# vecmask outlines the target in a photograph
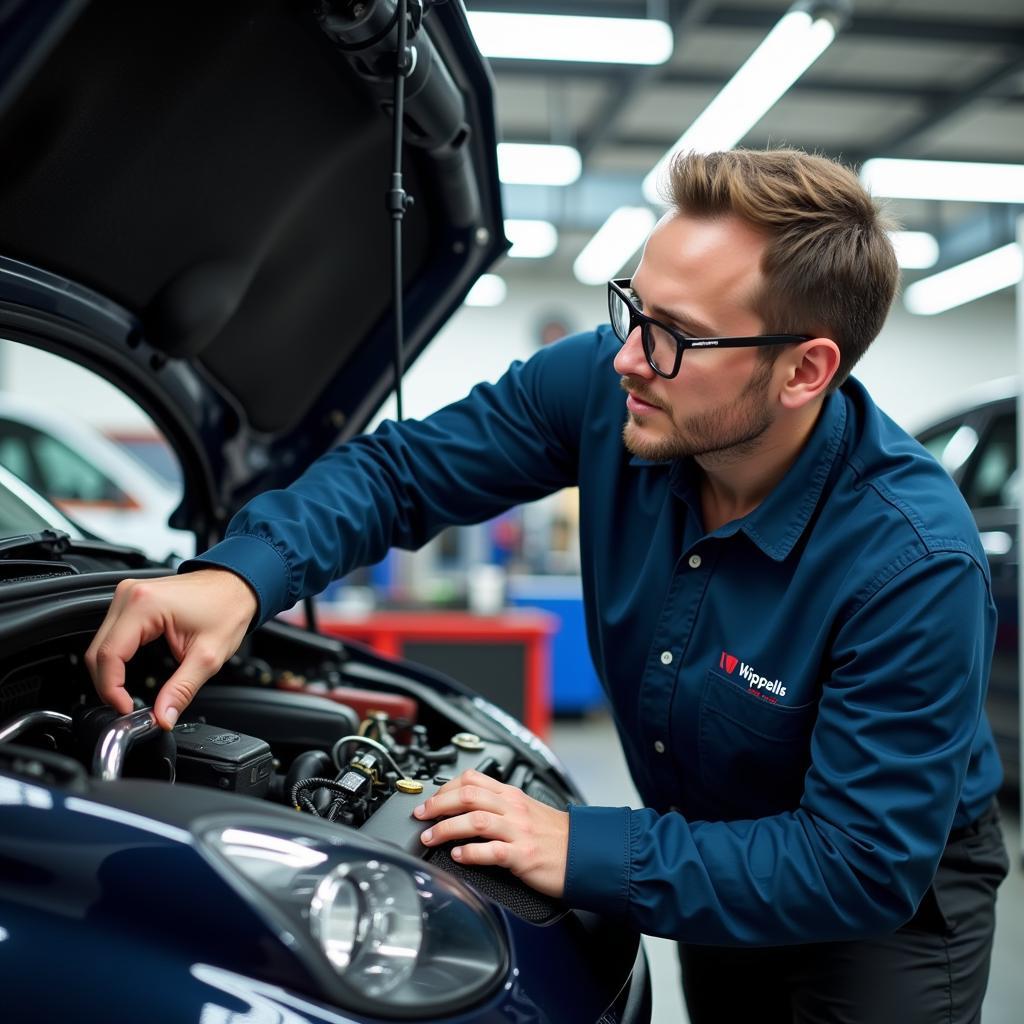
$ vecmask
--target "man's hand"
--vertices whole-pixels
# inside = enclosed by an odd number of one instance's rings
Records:
[[[561,897],[564,891],[569,831],[569,815],[531,798],[519,790],[470,769],[446,784],[412,813],[419,819],[444,818],[422,834],[421,841],[431,847],[451,841],[479,836],[491,840],[453,848],[451,857],[463,865],[497,865],[508,869],[528,885],[549,896]]]
[[[143,645],[163,635],[180,666],[162,686],[153,707],[156,718],[163,729],[170,729],[201,687],[236,652],[259,605],[254,592],[240,576],[223,569],[205,569],[176,576],[147,580],[124,580],[117,587],[110,608],[84,657],[99,697],[125,715],[133,710],[132,700],[125,688],[125,665]]]

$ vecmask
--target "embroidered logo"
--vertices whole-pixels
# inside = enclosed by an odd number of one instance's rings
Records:
[[[737,657],[722,651],[719,664],[728,674],[733,675],[738,667],[740,677],[748,682],[748,690],[771,701],[786,695],[787,687],[777,678],[773,680],[757,672],[748,664],[741,661]],[[776,695],[770,698],[767,694]]]

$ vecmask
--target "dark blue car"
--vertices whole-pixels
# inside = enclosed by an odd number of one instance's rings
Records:
[[[650,990],[638,934],[540,896],[503,871],[461,868],[442,849],[424,850],[410,811],[448,778],[472,766],[560,807],[581,797],[548,749],[510,716],[454,681],[319,634],[310,607],[308,629],[275,620],[258,629],[201,693],[172,734],[160,732],[143,700],[125,717],[98,703],[82,658],[120,582],[170,573],[130,548],[71,533],[8,488],[0,489],[0,1016],[6,1024],[48,1021],[238,1022],[263,1021],[643,1022],[650,1017]],[[395,0],[142,4],[15,0],[0,17],[0,337],[61,355],[112,381],[152,417],[181,460],[185,495],[171,522],[207,547],[249,496],[287,483],[324,450],[364,428],[395,379],[391,173],[393,96],[398,13]],[[410,4],[404,106],[404,186],[416,199],[403,218],[404,365],[411,363],[503,248],[491,81],[458,4]],[[152,695],[175,665],[163,640],[146,645],[129,665],[128,691]]]
[[[949,411],[917,433],[917,439],[944,465],[958,485],[975,518],[990,565],[998,623],[986,708],[1004,769],[1004,788],[1009,795],[1020,790],[1020,699],[1018,601],[1019,550],[1018,523],[1020,500],[1020,482],[1017,437],[1017,382],[1015,378],[995,381],[975,389],[958,408]]]

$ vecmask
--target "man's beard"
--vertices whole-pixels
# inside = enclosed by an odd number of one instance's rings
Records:
[[[644,425],[647,418],[630,413],[623,429],[623,442],[631,454],[653,461],[665,461],[696,456],[716,456],[718,461],[733,461],[748,454],[756,448],[759,439],[775,419],[767,399],[773,368],[772,363],[760,363],[735,403],[687,417],[679,425],[673,421],[671,433],[659,439],[649,440],[638,435],[636,428]],[[652,404],[656,404],[647,394],[646,385],[634,378],[623,378],[620,382],[623,389]],[[671,415],[662,405],[662,415]]]

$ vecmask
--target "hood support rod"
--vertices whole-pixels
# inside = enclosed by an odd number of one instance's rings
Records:
[[[393,115],[393,155],[391,187],[386,194],[386,203],[392,219],[392,242],[395,339],[394,362],[396,406],[396,420],[400,422],[403,418],[402,381],[404,370],[403,354],[404,336],[402,258],[402,223],[405,212],[414,202],[413,196],[406,192],[403,186],[402,162],[405,80],[415,66],[414,53],[408,42],[410,27],[406,0],[397,0],[397,41],[395,59]],[[420,16],[413,27],[413,35],[419,25],[423,10],[413,3]]]

